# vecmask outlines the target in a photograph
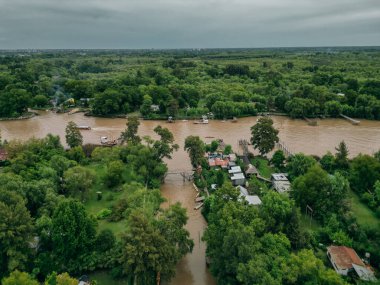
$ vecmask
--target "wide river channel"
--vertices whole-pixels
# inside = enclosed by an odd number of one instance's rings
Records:
[[[371,154],[380,149],[380,121],[373,121],[361,120],[360,125],[356,126],[342,119],[326,119],[318,121],[318,126],[309,126],[304,120],[293,120],[287,117],[273,116],[275,126],[279,131],[280,139],[292,153],[302,152],[321,156],[328,151],[334,152],[334,149],[342,139],[346,142],[351,156],[361,153]],[[192,186],[191,182],[183,182],[181,176],[173,174],[166,177],[165,182],[161,187],[162,193],[169,203],[181,202],[183,206],[187,208],[189,218],[187,226],[195,243],[193,252],[185,257],[177,266],[177,273],[169,285],[211,285],[216,284],[205,265],[205,244],[200,240],[206,224],[200,212],[193,209],[194,205],[195,191]],[[92,129],[88,131],[82,131],[85,143],[99,143],[101,135],[116,139],[125,128],[127,119],[114,119],[87,117],[80,113],[71,115],[65,114],[57,114],[50,112],[39,112],[40,115],[30,119],[14,121],[0,121],[1,134],[3,139],[16,139],[25,140],[31,137],[43,137],[49,133],[60,135],[63,143],[65,128],[69,121],[73,121],[80,125],[88,125]],[[170,173],[182,170],[192,170],[187,155],[183,148],[185,138],[190,135],[199,135],[205,142],[210,142],[213,138],[221,138],[227,143],[232,145],[233,149],[238,150],[238,139],[250,139],[250,127],[255,124],[257,117],[241,118],[236,123],[213,120],[208,124],[195,124],[191,121],[178,121],[172,124],[161,121],[141,121],[139,132],[141,136],[148,135],[156,139],[153,129],[160,124],[168,128],[174,135],[176,143],[180,146],[179,150],[174,154],[172,160],[167,161]]]

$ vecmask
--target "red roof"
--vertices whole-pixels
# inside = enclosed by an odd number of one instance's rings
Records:
[[[224,166],[228,166],[229,160],[227,159],[216,158],[214,159],[209,159],[209,165],[210,167],[215,166],[219,166],[223,167]]]
[[[349,269],[353,268],[353,264],[359,265],[364,267],[365,266],[363,262],[357,254],[355,250],[351,248],[344,246],[329,246],[327,250],[336,265],[340,269]]]

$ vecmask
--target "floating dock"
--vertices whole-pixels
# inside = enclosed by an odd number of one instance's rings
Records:
[[[84,125],[81,125],[77,126],[77,129],[84,130],[91,130],[91,127],[89,126]]]
[[[353,124],[354,125],[359,125],[360,123],[360,121],[354,119],[342,114],[340,114],[341,117],[347,120]]]

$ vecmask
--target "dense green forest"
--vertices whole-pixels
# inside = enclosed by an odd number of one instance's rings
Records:
[[[380,52],[377,48],[296,48],[288,49],[183,50],[101,51],[82,50],[74,51],[31,51],[9,52],[4,51],[0,53],[0,117],[17,117],[22,115],[30,108],[50,108],[54,106],[57,110],[62,111],[75,106],[84,108],[91,114],[99,116],[112,116],[138,112],[145,118],[188,117],[198,117],[211,112],[215,118],[227,118],[252,115],[262,112],[275,112],[286,113],[293,117],[337,116],[341,113],[354,117],[380,120]]]
[[[70,275],[76,277],[96,271],[103,270],[110,276],[126,280],[126,284],[155,284],[161,280],[169,280],[175,273],[175,266],[180,259],[193,248],[193,241],[189,237],[189,233],[184,227],[187,221],[186,210],[177,203],[163,209],[160,207],[164,199],[158,189],[160,185],[167,168],[162,158],[168,158],[177,147],[173,142],[173,136],[167,129],[159,126],[154,130],[161,139],[155,141],[147,137],[148,145],[137,134],[138,120],[131,120],[121,138],[128,144],[115,147],[97,147],[93,145],[81,145],[81,135],[73,123],[68,124],[66,139],[71,146],[70,150],[65,151],[58,137],[52,135],[39,139],[34,138],[24,142],[12,141],[0,146],[8,151],[9,161],[1,168],[0,177],[0,279],[2,283],[11,285],[36,284],[37,280],[46,284],[69,285]],[[79,284],[76,279],[72,279],[75,285]],[[91,284],[96,284],[94,279]]]

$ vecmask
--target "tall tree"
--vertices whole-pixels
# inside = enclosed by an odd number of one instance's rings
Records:
[[[205,145],[203,141],[198,137],[200,136],[188,136],[185,140],[184,148],[189,154],[192,166],[196,167],[200,164],[202,159],[203,159],[205,152]]]
[[[154,132],[160,136],[160,139],[158,140],[153,143],[153,147],[156,151],[157,155],[160,160],[164,158],[167,158],[171,159],[171,155],[173,152],[179,148],[178,144],[174,144],[174,137],[172,133],[166,128],[164,128],[159,125],[154,130]]]
[[[81,166],[76,166],[69,169],[64,173],[63,178],[64,182],[64,186],[68,193],[74,196],[80,194],[81,201],[84,201],[95,179],[95,174],[91,170]]]
[[[280,132],[273,127],[273,120],[268,117],[261,117],[255,125],[251,127],[251,135],[252,133],[251,142],[256,150],[257,148],[262,156],[271,151],[275,147],[275,143],[279,141],[278,134]]]
[[[317,163],[315,159],[302,153],[297,153],[289,158],[289,161],[286,167],[287,170],[290,177],[291,178],[293,179],[297,177],[306,173],[309,169],[311,167]]]
[[[150,220],[143,211],[136,211],[131,214],[129,218],[129,231],[122,238],[122,256],[120,260],[125,274],[133,275],[135,285],[146,284],[152,284],[155,279],[156,284],[160,284],[161,279],[168,279],[174,275],[176,263],[187,253],[191,251],[194,243],[189,238],[189,232],[183,228],[187,220],[185,210],[177,204],[165,211],[161,217],[156,220]]]
[[[348,182],[341,174],[337,173],[334,175],[330,175],[319,167],[319,164],[311,167],[305,175],[301,176],[294,180],[292,187],[293,188],[292,195],[303,211],[308,205],[313,209],[313,213],[316,218],[323,221],[324,220],[334,213],[341,214],[346,210],[346,200],[348,193],[349,185],[348,187]]]
[[[122,143],[126,142],[127,143],[133,144],[137,144],[141,142],[141,138],[137,135],[138,131],[138,126],[139,128],[140,123],[137,116],[132,116],[130,117],[129,117],[126,126],[127,124],[127,128],[121,135],[121,139]]]
[[[0,278],[5,274],[15,269],[22,269],[27,260],[27,256],[30,249],[29,246],[29,242],[32,239],[33,227],[32,219],[29,212],[26,207],[23,198],[14,192],[1,189],[0,192],[0,245]]]
[[[350,177],[349,175],[350,184],[353,190],[359,193],[363,193],[367,191],[372,189],[376,181],[380,179],[380,162],[372,156],[360,154],[352,160],[350,167]]]
[[[284,162],[286,158],[283,151],[281,150],[277,150],[273,155],[271,161],[272,164],[277,168],[281,170],[284,166]]]
[[[52,243],[52,254],[53,258],[57,263],[59,271],[68,271],[73,270],[73,266],[77,270],[77,262],[81,256],[91,250],[95,240],[96,234],[96,221],[91,217],[89,217],[82,203],[70,199],[66,199],[59,203],[53,214],[50,232]]]
[[[82,145],[83,141],[83,138],[81,133],[80,132],[76,123],[72,121],[70,121],[66,127],[65,133],[66,131],[65,139],[66,137],[66,142],[70,147],[71,148]]]
[[[349,152],[347,147],[344,141],[341,141],[338,146],[338,147],[335,148],[337,152],[336,151],[335,158],[335,164],[338,169],[347,169],[349,166],[348,156]]]

